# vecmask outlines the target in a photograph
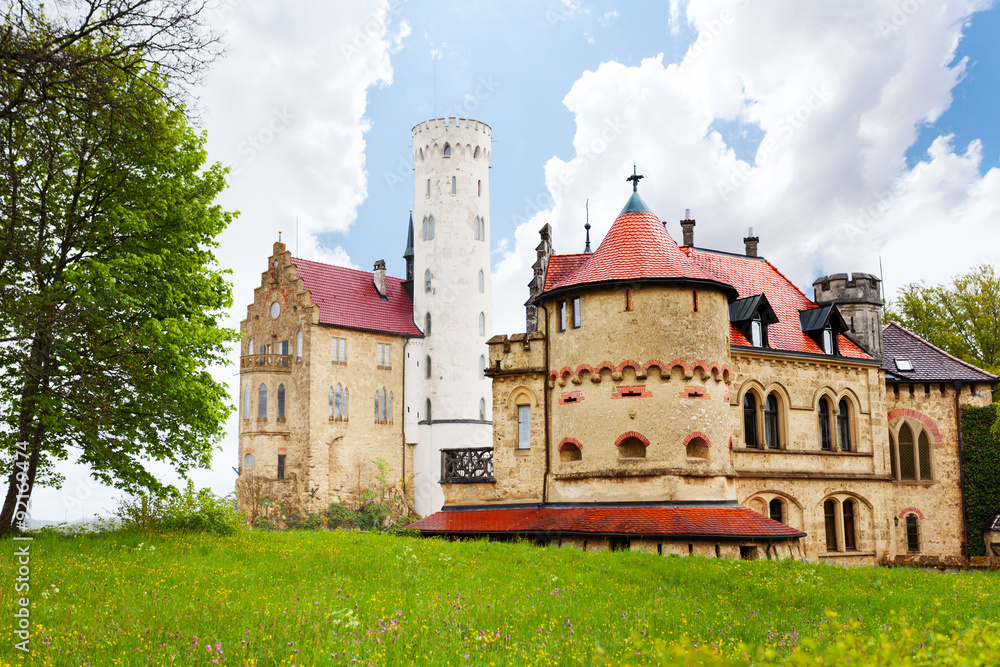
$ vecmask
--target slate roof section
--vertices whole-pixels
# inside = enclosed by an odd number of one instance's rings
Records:
[[[705,271],[736,288],[740,298],[747,298],[763,293],[779,321],[768,328],[768,343],[770,349],[817,354],[827,356],[815,341],[800,328],[800,311],[819,308],[812,301],[775,267],[765,259],[682,246],[681,250]],[[873,360],[869,355],[845,336],[841,334],[838,341],[840,356],[864,360]],[[750,347],[750,343],[736,327],[731,326],[731,345]]]
[[[729,304],[729,312],[730,322],[734,323],[745,322],[751,320],[755,313],[759,313],[762,324],[772,324],[777,323],[778,319],[770,305],[765,295],[762,293],[753,296],[739,299]]]
[[[423,335],[413,321],[413,303],[402,286],[403,280],[386,276],[386,300],[382,300],[374,284],[373,273],[296,258],[292,258],[291,263],[296,266],[298,277],[303,279],[305,289],[311,293],[313,303],[319,305],[319,323],[334,326],[415,337]]]
[[[572,507],[532,506],[520,507],[442,510],[406,527],[426,534],[435,535],[529,534],[551,532],[584,534],[723,538],[782,539],[795,539],[803,537],[804,533],[741,506],[621,507],[596,506]]]
[[[832,303],[824,306],[808,309],[799,312],[800,327],[803,332],[812,332],[824,329],[831,320],[836,320],[835,326],[841,328],[847,328],[838,311]]]
[[[915,382],[940,382],[957,380],[969,382],[985,382],[996,383],[1000,378],[959,359],[943,351],[895,322],[890,322],[883,326],[883,362],[882,367],[886,372],[888,381]],[[913,371],[900,371],[894,362],[895,358],[907,359],[912,363]]]
[[[735,290],[728,284],[702,269],[681,251],[656,215],[651,212],[637,193],[633,194],[595,252],[573,256],[551,255],[543,293],[565,288],[591,284],[645,280],[695,281],[713,285],[735,297]]]

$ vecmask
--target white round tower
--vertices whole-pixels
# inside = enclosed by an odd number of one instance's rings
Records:
[[[415,168],[413,267],[414,320],[426,334],[424,340],[414,340],[407,346],[406,377],[408,404],[405,425],[407,440],[418,443],[414,452],[414,486],[416,511],[424,516],[440,509],[444,501],[441,480],[441,449],[492,447],[492,382],[481,373],[488,358],[487,340],[492,334],[490,251],[489,167],[491,152],[491,128],[482,122],[451,117],[426,121],[413,127],[413,157]]]

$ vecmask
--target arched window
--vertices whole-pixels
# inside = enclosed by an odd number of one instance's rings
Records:
[[[380,421],[385,422],[387,421],[387,395],[386,390],[384,387],[381,391],[381,404]]]
[[[424,334],[428,337],[431,333],[431,315],[428,311],[425,316],[425,330]]]
[[[822,397],[819,402],[818,413],[819,430],[821,450],[826,451],[830,451],[832,447],[830,428],[830,413],[831,413],[829,401],[826,397]]]
[[[332,420],[335,416],[335,411],[334,407],[335,403],[334,393],[334,389],[332,387],[329,389],[328,402],[328,417]]]
[[[479,159],[481,156],[481,149],[478,145],[475,149],[474,154],[474,159]]]
[[[768,506],[770,519],[783,523],[784,523],[784,510],[783,503],[779,498],[775,498],[770,501]]]
[[[703,439],[699,437],[695,437],[689,441],[686,447],[686,453],[688,457],[707,459],[709,456],[709,450],[708,443]]]
[[[483,312],[479,313],[479,335],[484,336],[486,333],[486,327],[485,316]]]
[[[477,215],[474,220],[474,239],[479,241],[480,237],[480,233],[479,218]]]
[[[281,420],[285,419],[285,385],[280,384],[277,391],[277,419]]]
[[[247,354],[251,355],[255,354],[254,342],[252,338],[251,338],[248,343]]]
[[[516,403],[517,413],[518,439],[518,449],[530,449],[531,439],[531,406],[526,403]],[[526,400],[523,395],[518,400]]]
[[[432,418],[432,410],[431,399],[427,397],[425,405],[425,417],[426,421],[430,422]]]
[[[425,282],[425,292],[431,292],[432,286],[432,278],[431,273],[429,269],[427,269],[424,276]]]
[[[900,479],[905,480],[917,480],[916,465],[914,453],[914,440],[912,430],[909,425],[904,423],[899,431],[898,436],[899,461]]]
[[[646,454],[646,448],[644,443],[636,437],[629,437],[622,441],[618,446],[619,452],[619,458],[645,458]]]
[[[772,392],[767,397],[765,404],[764,414],[765,432],[765,438],[768,448],[773,449],[780,449],[780,426],[778,404],[778,399],[776,394]]]
[[[428,216],[428,239],[433,239],[435,236],[435,222],[433,216]]]
[[[446,157],[451,157],[451,149],[450,144],[446,143],[443,150],[443,156]]]
[[[855,527],[855,501],[848,499],[843,501],[842,506],[842,510],[844,530],[844,546],[845,550],[856,550]]]
[[[455,176],[453,176],[451,180],[451,194],[454,194],[453,195],[457,193],[457,180]]]
[[[485,399],[481,398],[479,402],[479,417],[480,421],[486,421],[486,408]]]
[[[762,322],[759,314],[755,314],[751,321],[751,344],[755,347],[762,347],[763,345]]]
[[[380,418],[380,411],[381,407],[380,400],[380,394],[379,390],[375,390],[375,395],[374,403],[375,409],[375,421],[378,422]]]
[[[262,383],[259,388],[258,409],[258,419],[267,419],[267,389],[266,385]]]
[[[393,422],[393,397],[391,393],[387,396],[387,407],[386,409],[387,421],[391,423]]]
[[[251,453],[247,453],[244,458],[243,465],[246,467],[253,466],[255,463],[255,459]]]
[[[744,423],[744,432],[745,446],[749,448],[758,448],[757,427],[757,416],[756,399],[754,393],[748,392],[744,397],[743,401]]]
[[[296,361],[302,361],[303,357],[303,335],[301,330],[298,330],[296,336]]]
[[[426,184],[426,196],[430,197],[431,191],[431,180],[432,179],[428,178]]]
[[[582,460],[582,451],[576,443],[567,440],[562,443],[559,448],[561,462],[570,462]]]
[[[829,355],[832,355],[834,351],[833,336],[832,328],[829,325],[822,331],[823,352]]]
[[[341,384],[338,383],[334,391],[333,415],[335,419],[341,419],[344,417],[343,402],[343,392]]]
[[[481,197],[482,193],[482,182],[480,179],[477,184],[477,196]],[[478,151],[478,146],[477,149]]]
[[[893,436],[890,432],[889,438],[890,444],[890,464],[892,477],[898,480],[897,473],[897,447]]]
[[[917,514],[910,513],[905,516],[905,523],[907,543],[907,551],[910,553],[916,553],[920,551],[920,529]]]
[[[847,399],[841,399],[838,404],[837,419],[837,423],[838,445],[841,451],[847,452],[851,451],[850,416],[849,405]]]
[[[432,374],[431,358],[428,354],[425,359],[426,373],[426,378],[429,379],[431,378]]]
[[[484,372],[486,363],[485,358],[482,354],[479,359],[479,363],[478,372],[480,378],[484,378]]]
[[[421,161],[424,160],[424,153],[422,148],[420,148],[419,151],[419,158]]]
[[[825,531],[827,551],[836,551],[838,543],[837,536],[837,523],[836,519],[837,501],[832,498],[824,502]]]
[[[244,396],[243,417],[246,421],[250,419],[250,385],[245,385],[244,392]]]
[[[931,479],[930,448],[927,432],[921,429],[918,441],[918,455],[919,479],[923,480],[927,480]]]
[[[478,289],[479,293],[484,293],[485,289],[485,280],[484,273],[481,269],[478,274]]]

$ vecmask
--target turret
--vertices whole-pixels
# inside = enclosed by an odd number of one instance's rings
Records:
[[[819,305],[836,304],[848,327],[847,334],[874,358],[882,360],[882,328],[881,315],[883,303],[880,296],[880,278],[866,273],[854,273],[849,276],[845,272],[821,277],[814,281],[814,302]]]
[[[414,253],[413,247],[414,239],[413,212],[410,208],[410,213],[406,248],[403,255],[406,266],[406,278],[403,283],[403,287],[412,300],[413,297]]]

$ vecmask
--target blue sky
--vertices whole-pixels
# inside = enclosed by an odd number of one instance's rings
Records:
[[[241,216],[220,238],[219,263],[232,270],[235,304],[227,324],[238,328],[280,228],[291,248],[303,257],[370,270],[375,259],[386,259],[392,275],[401,275],[407,213],[414,193],[409,165],[412,126],[447,113],[481,120],[493,128],[490,231],[493,250],[494,332],[520,332],[538,228],[551,223],[557,252],[579,252],[583,243],[584,202],[589,198],[595,248],[630,193],[625,177],[637,163],[643,197],[678,239],[678,221],[688,207],[697,220],[696,245],[739,252],[748,227],[753,226],[763,254],[809,295],[813,279],[825,273],[884,270],[887,297],[912,280],[941,283],[982,263],[1000,264],[1000,123],[1000,12],[991,0],[840,0],[836,3],[804,3],[799,0],[686,0],[621,2],[578,0],[419,2],[415,0],[225,0],[211,20],[226,35],[227,57],[216,63],[199,95],[210,158],[233,167],[221,204]],[[89,482],[85,471],[67,464],[65,488],[36,493],[35,517],[73,519],[112,507],[115,493]],[[232,491],[237,429],[233,418],[212,470],[195,474],[196,484]],[[235,386],[235,365],[214,370],[216,377]]]

